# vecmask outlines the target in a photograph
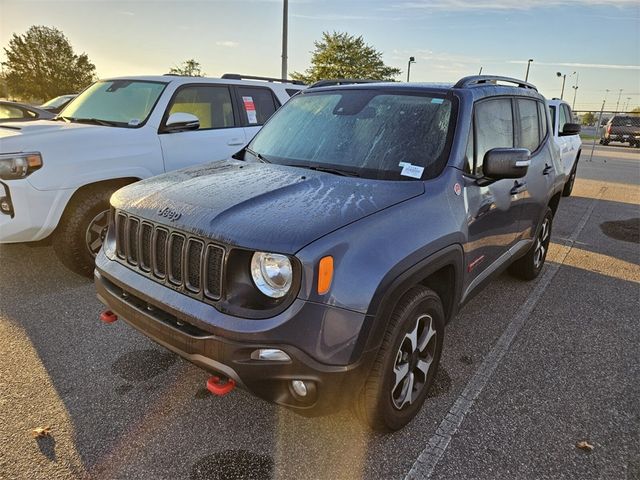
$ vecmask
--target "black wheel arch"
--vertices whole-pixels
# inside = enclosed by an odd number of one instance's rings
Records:
[[[412,287],[416,285],[423,285],[435,291],[441,299],[445,315],[445,322],[450,321],[457,313],[462,293],[464,254],[461,244],[453,244],[417,261],[412,255],[401,262],[382,279],[369,305],[367,316],[370,322],[366,343],[363,350],[366,351],[377,348],[380,344],[387,326],[387,320],[405,293]]]

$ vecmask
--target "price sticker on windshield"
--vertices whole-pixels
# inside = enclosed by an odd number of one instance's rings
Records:
[[[419,179],[421,178],[424,170],[424,167],[419,166],[404,162],[399,165],[403,167],[400,173],[402,176],[406,176]]]

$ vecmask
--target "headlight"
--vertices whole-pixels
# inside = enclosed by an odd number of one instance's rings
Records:
[[[272,298],[280,298],[286,295],[291,288],[293,275],[291,262],[287,256],[278,254],[259,252],[253,254],[251,262],[251,272],[252,278],[257,288],[264,294]]]
[[[11,180],[25,178],[34,171],[42,167],[42,158],[40,153],[34,153],[4,154],[0,154],[0,179]]]

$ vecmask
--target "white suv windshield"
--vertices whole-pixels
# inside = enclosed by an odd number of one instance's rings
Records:
[[[114,126],[137,127],[145,122],[159,97],[166,85],[166,83],[131,80],[98,81],[82,93],[61,112],[60,117],[72,121],[87,122]]]
[[[443,168],[451,139],[452,106],[449,100],[431,93],[400,93],[381,90],[349,89],[340,91],[310,92],[293,97],[284,107],[280,109],[257,135],[249,146],[249,153],[254,152],[266,161],[310,168],[339,170],[343,173],[371,178],[390,179],[430,178],[436,176]],[[415,175],[424,169],[424,175]],[[410,178],[405,174],[410,171]]]

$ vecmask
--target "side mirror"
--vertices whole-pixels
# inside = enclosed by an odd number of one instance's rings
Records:
[[[566,123],[563,127],[562,132],[559,133],[559,136],[566,136],[579,134],[581,130],[581,128],[580,124],[574,123]]]
[[[529,150],[521,148],[494,148],[485,153],[483,163],[483,167],[484,176],[492,180],[509,179],[521,178],[525,176],[531,163]]]
[[[176,112],[169,115],[163,131],[168,132],[176,132],[192,130],[196,130],[200,128],[200,123],[198,117],[192,114],[183,112]]]

